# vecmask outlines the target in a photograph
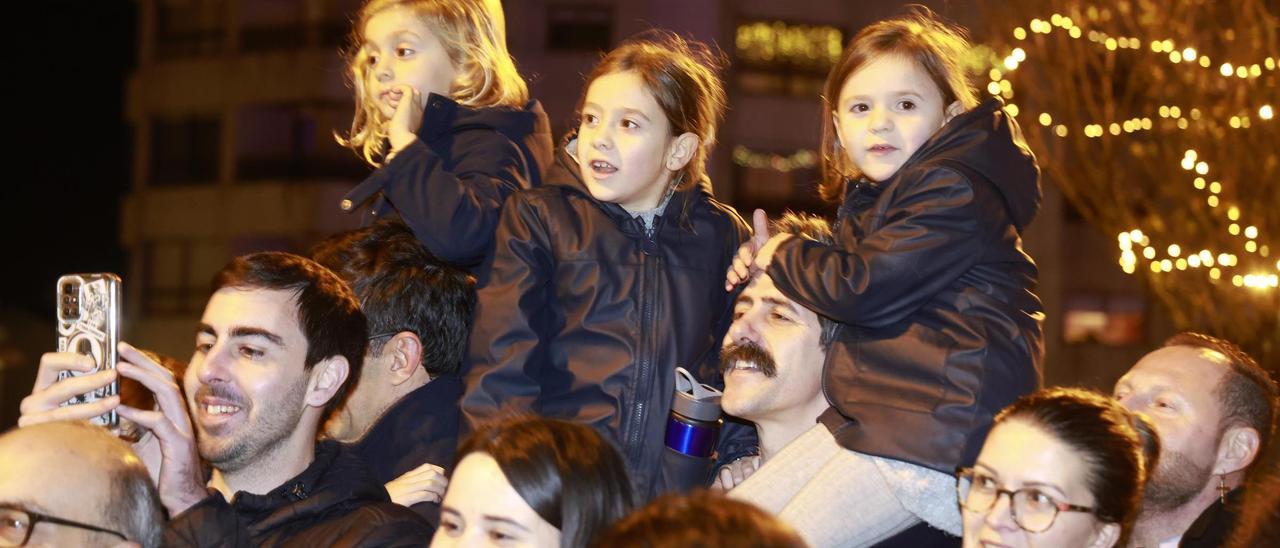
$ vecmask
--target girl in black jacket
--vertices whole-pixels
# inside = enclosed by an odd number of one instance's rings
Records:
[[[997,412],[1041,384],[1043,307],[1034,293],[1038,271],[1022,249],[1020,235],[1037,212],[1040,196],[1037,166],[1015,123],[996,98],[980,103],[962,71],[968,45],[962,33],[922,11],[873,24],[855,37],[832,70],[824,88],[823,195],[841,204],[834,246],[782,235],[745,245],[727,278],[729,288],[745,280],[753,270],[764,270],[782,293],[801,305],[841,323],[824,365],[823,390],[832,406],[820,419],[840,446],[875,463],[887,478],[907,476],[931,489],[910,493],[889,481],[903,507],[937,527],[954,532],[959,524],[954,505],[930,506],[928,500],[945,500],[954,469],[972,464]]]
[[[715,380],[714,357],[730,320],[731,300],[718,286],[737,248],[747,235],[746,225],[732,208],[714,201],[704,171],[724,102],[724,94],[704,48],[664,33],[659,40],[634,40],[610,52],[589,75],[576,139],[571,135],[543,187],[514,194],[502,210],[494,253],[481,271],[475,322],[470,336],[470,360],[462,411],[472,426],[509,407],[595,426],[618,444],[642,496],[651,495],[657,488],[665,427],[674,388],[674,368],[714,366],[700,375],[705,382]]]
[[[370,0],[357,15],[350,78],[355,91],[356,112],[349,135],[338,139],[378,170],[345,196],[340,207],[349,212],[380,191],[382,195],[371,207],[366,222],[395,210],[429,251],[441,259],[465,267],[476,267],[487,253],[503,200],[517,189],[540,185],[542,169],[551,161],[552,145],[548,120],[537,101],[529,101],[527,88],[506,49],[503,16],[499,3],[487,0]]]

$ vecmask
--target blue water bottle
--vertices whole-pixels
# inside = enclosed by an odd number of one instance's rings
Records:
[[[702,458],[710,457],[716,449],[720,429],[722,424],[720,403],[722,392],[700,383],[685,368],[677,367],[675,371],[676,385],[666,431],[665,443],[668,448],[686,455]]]

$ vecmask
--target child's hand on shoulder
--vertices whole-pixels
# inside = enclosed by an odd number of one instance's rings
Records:
[[[424,107],[421,94],[418,90],[407,84],[399,84],[392,88],[401,93],[396,109],[388,124],[388,137],[391,147],[390,155],[394,155],[413,142],[416,138],[416,133],[421,124]]]
[[[734,287],[750,280],[755,273],[768,267],[771,262],[773,254],[780,242],[786,239],[789,235],[770,236],[768,219],[766,213],[760,209],[756,209],[753,214],[753,236],[741,245],[735,258],[727,273],[725,291],[732,291]]]

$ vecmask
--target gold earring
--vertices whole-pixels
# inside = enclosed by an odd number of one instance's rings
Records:
[[[1219,474],[1219,482],[1218,489],[1220,497],[1220,502],[1225,505],[1226,503],[1225,496],[1229,490],[1225,483],[1225,474]]]

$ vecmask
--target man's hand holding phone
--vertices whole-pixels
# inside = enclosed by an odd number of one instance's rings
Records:
[[[106,413],[120,405],[120,397],[116,395],[78,405],[61,406],[63,403],[77,396],[103,388],[116,380],[117,372],[113,369],[106,369],[87,375],[70,377],[58,382],[60,371],[72,371],[81,373],[92,371],[97,365],[92,357],[74,352],[50,352],[42,355],[32,393],[21,401],[18,425],[24,427],[47,422],[69,420],[88,420]]]

